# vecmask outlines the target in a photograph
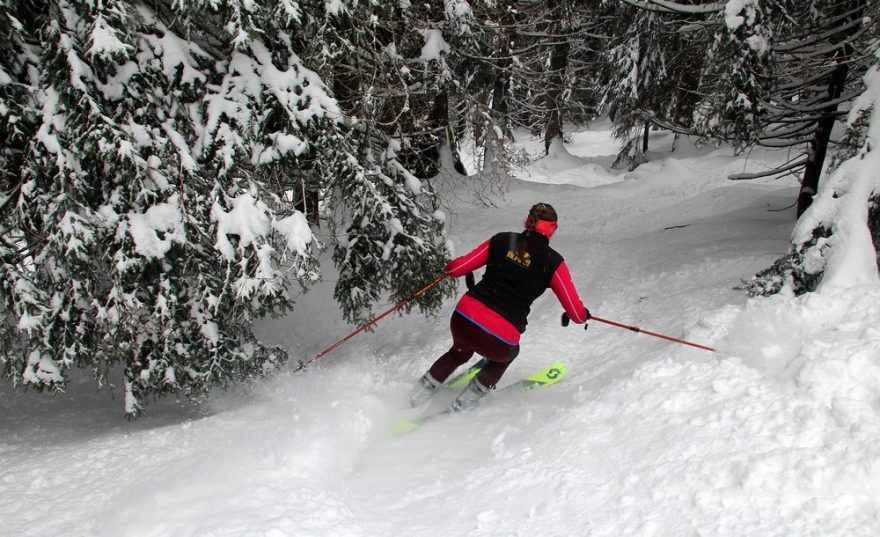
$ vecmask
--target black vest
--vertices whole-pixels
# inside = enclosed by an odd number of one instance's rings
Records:
[[[549,240],[542,235],[532,232],[523,233],[506,232],[497,234],[490,239],[489,254],[485,272],[480,282],[473,287],[467,294],[477,299],[493,309],[518,328],[521,333],[525,331],[531,304],[549,287],[552,276],[563,260],[562,256],[549,246]],[[524,241],[518,252],[517,241]]]

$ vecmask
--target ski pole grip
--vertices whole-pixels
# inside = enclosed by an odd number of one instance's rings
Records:
[[[475,286],[475,278],[473,272],[470,272],[465,275],[465,281],[467,289],[470,290]]]
[[[568,326],[570,322],[570,318],[566,312],[562,313],[561,321],[561,325],[564,327]]]

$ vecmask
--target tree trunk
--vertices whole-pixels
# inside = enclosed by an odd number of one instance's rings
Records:
[[[310,174],[306,171],[301,177],[301,182],[294,201],[294,208],[302,213],[306,216],[307,222],[313,225],[320,225],[318,208],[319,202],[319,195],[318,191],[310,188],[306,185],[306,180],[305,176]]]
[[[428,124],[429,129],[424,141],[418,149],[420,159],[417,177],[427,179],[436,176],[440,170],[440,151],[449,128],[448,95],[447,91],[441,91],[435,96],[429,117]]]
[[[504,138],[512,139],[508,114],[509,106],[507,95],[511,76],[510,67],[512,60],[510,56],[510,41],[513,35],[505,29],[502,40],[506,45],[500,56],[498,63],[499,69],[494,80],[491,101],[492,119],[500,133],[500,137],[491,129],[486,134],[485,152],[483,158],[483,169],[492,166],[496,158],[496,154],[502,150]]]
[[[510,80],[510,74],[508,70],[510,61],[507,59],[501,61],[501,70],[495,79],[493,88],[492,99],[492,109],[504,137],[510,136],[508,114],[509,109],[507,95],[508,88]]]
[[[831,135],[836,119],[837,103],[826,108],[822,117],[817,123],[816,130],[809,144],[809,151],[797,203],[797,217],[801,216],[811,204],[814,196],[817,191]],[[848,62],[852,52],[852,47],[848,45],[842,45],[836,53],[836,66],[829,81],[828,90],[828,101],[834,101],[842,95],[848,74]]]
[[[817,122],[816,130],[809,146],[809,151],[797,203],[797,217],[801,216],[812,203],[813,198],[818,189],[820,179],[830,139],[835,122],[838,104],[831,104],[824,111],[823,117]],[[827,96],[828,102],[833,102],[843,94],[849,73],[849,63],[852,59],[854,52],[853,46],[847,41],[861,30],[862,24],[858,24],[849,30],[836,42],[837,46],[834,52],[834,60],[835,66],[831,74],[828,84]],[[868,0],[856,0],[852,2],[842,3],[838,6],[842,9],[854,8],[848,18],[852,20],[858,20],[862,19]]]
[[[549,153],[550,146],[555,138],[562,137],[563,109],[564,105],[561,98],[564,91],[565,78],[568,62],[569,45],[567,40],[554,45],[550,65],[550,88],[547,92],[547,106],[549,112],[545,132],[545,154]]]
[[[462,175],[468,175],[462,159],[462,151],[460,139],[464,130],[461,124],[461,120],[454,111],[450,115],[449,98],[449,91],[444,91],[436,97],[439,102],[435,102],[435,114],[439,120],[442,115],[442,123],[437,123],[443,130],[440,141],[441,147],[444,140],[448,146],[452,157],[454,169]]]

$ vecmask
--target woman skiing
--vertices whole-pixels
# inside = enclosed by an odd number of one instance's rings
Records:
[[[575,288],[563,257],[549,246],[549,240],[557,228],[557,214],[551,205],[539,202],[530,209],[522,233],[508,232],[498,233],[469,253],[450,261],[445,268],[445,273],[452,277],[464,276],[485,265],[486,270],[479,283],[471,287],[458,303],[450,321],[453,343],[451,348],[437,360],[420,379],[409,398],[413,407],[426,403],[454,370],[468,361],[476,352],[489,361],[454,401],[452,409],[458,411],[475,406],[484,395],[493,389],[519,351],[520,334],[525,331],[531,304],[549,287],[553,290],[569,317],[576,323],[585,323],[590,317]]]

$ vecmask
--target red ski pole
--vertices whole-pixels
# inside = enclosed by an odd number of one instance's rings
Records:
[[[682,344],[709,351],[716,352],[715,348],[708,346],[673,337],[643,329],[639,327],[625,324],[591,315],[589,319],[594,320],[621,328],[624,328],[637,333],[641,333],[673,342]],[[563,325],[567,327],[569,319],[567,314],[563,314]]]
[[[335,343],[312,358],[305,362],[300,362],[300,366],[297,371],[302,369],[334,350],[361,332],[374,325],[379,321],[388,315],[404,306],[411,301],[417,298],[444,280],[447,276],[444,274],[433,281],[418,291],[396,304],[391,308],[370,320],[348,335]]]

